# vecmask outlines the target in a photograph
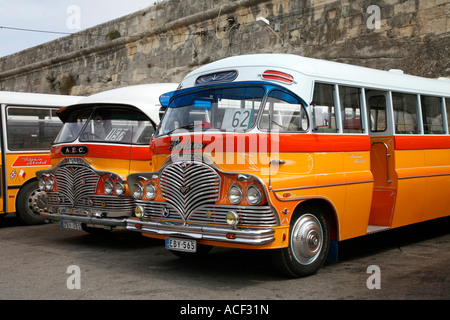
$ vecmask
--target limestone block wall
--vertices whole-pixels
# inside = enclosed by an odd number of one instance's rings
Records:
[[[143,10],[80,32],[0,59],[0,90],[85,95],[117,87],[136,84],[162,82],[179,82],[187,73],[200,65],[233,55],[256,53],[290,53],[382,69],[402,69],[406,73],[429,77],[450,77],[450,0],[199,0],[165,0]],[[265,17],[270,23],[270,27],[259,25],[256,21],[257,17]]]

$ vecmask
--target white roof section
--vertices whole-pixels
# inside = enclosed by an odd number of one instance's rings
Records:
[[[226,58],[198,68],[187,75],[182,83],[183,88],[194,86],[198,76],[215,72],[230,70],[237,70],[239,74],[235,81],[251,81],[262,80],[258,75],[267,70],[273,69],[291,73],[298,84],[302,85],[306,85],[305,79],[298,78],[307,78],[309,82],[316,80],[326,82],[351,85],[367,88],[375,88],[394,91],[418,93],[450,97],[450,82],[445,79],[432,79],[404,74],[401,72],[385,71],[335,62],[305,57],[289,54],[253,54]],[[292,84],[291,88],[295,91],[296,86]],[[289,84],[284,86],[289,88]],[[307,87],[311,87],[310,83]]]
[[[77,103],[84,97],[78,96],[59,95],[49,94],[27,93],[22,92],[0,91],[0,104],[12,105],[23,106],[44,106],[57,107],[61,108],[73,104]]]
[[[138,108],[149,116],[154,122],[159,123],[159,115],[160,103],[159,99],[162,94],[176,90],[179,84],[177,83],[157,83],[155,84],[148,84],[129,86],[110,90],[94,94],[79,101],[79,104],[119,104],[130,105]]]

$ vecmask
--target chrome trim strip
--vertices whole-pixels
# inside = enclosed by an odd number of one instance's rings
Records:
[[[125,227],[127,223],[127,218],[116,219],[100,218],[94,217],[82,216],[63,214],[52,214],[44,212],[45,213],[40,213],[45,219],[53,221],[60,221],[65,220],[76,221],[87,224],[100,225],[115,227],[121,226]]]
[[[444,173],[442,174],[438,174],[420,175],[412,176],[398,177],[398,180],[412,179],[419,178],[429,178],[436,177],[449,176],[450,174],[450,173]]]
[[[316,188],[321,188],[339,186],[352,185],[357,184],[372,183],[375,181],[373,180],[362,180],[364,181],[347,182],[331,184],[317,185],[308,186],[298,187],[286,188],[273,190],[273,192],[280,192],[287,191],[300,190]]]
[[[275,240],[274,236],[275,230],[272,228],[259,229],[243,228],[234,229],[230,227],[222,227],[208,226],[192,225],[178,224],[156,221],[142,221],[131,219],[126,219],[127,225],[126,229],[130,231],[167,236],[176,236],[185,237],[197,240],[205,240],[254,245],[262,245],[270,243]],[[225,236],[230,233],[235,235],[235,239],[229,239]]]

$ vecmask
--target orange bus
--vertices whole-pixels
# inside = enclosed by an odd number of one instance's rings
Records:
[[[10,213],[16,213],[17,218],[28,225],[43,223],[43,219],[39,216],[39,212],[45,208],[45,195],[40,191],[35,174],[37,170],[49,168],[50,164],[49,150],[52,142],[62,127],[62,123],[56,115],[58,109],[77,102],[82,97],[45,94],[0,91],[0,108],[1,115],[0,124],[1,128],[0,141],[0,170],[1,174],[0,185],[0,218]]]
[[[51,168],[37,172],[41,189],[47,194],[47,210],[41,213],[45,220],[61,222],[62,227],[96,233],[107,231],[125,226],[126,218],[131,215],[134,209],[134,204],[126,185],[127,174],[148,168],[148,161],[150,157],[149,142],[159,121],[161,108],[159,97],[164,93],[176,89],[178,84],[162,83],[154,84],[130,86],[98,93],[82,99],[78,103],[59,110],[57,114],[64,124],[50,149]]]
[[[383,71],[291,55],[263,54],[227,58],[199,68],[186,76],[177,91],[171,94],[167,110],[151,143],[152,171],[128,175],[128,184],[136,201],[135,216],[127,220],[127,228],[152,238],[165,239],[166,247],[178,255],[204,254],[213,246],[269,250],[276,266],[287,275],[296,277],[314,274],[326,260],[330,246],[336,247],[339,241],[449,215],[450,207],[450,82],[446,79],[427,79],[404,74],[399,70]]]

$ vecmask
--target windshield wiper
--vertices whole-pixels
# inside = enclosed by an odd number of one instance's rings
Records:
[[[163,134],[170,136],[174,131],[182,129],[193,129],[195,128],[195,124],[193,123],[189,123],[189,124],[179,127],[170,131],[166,133]]]

